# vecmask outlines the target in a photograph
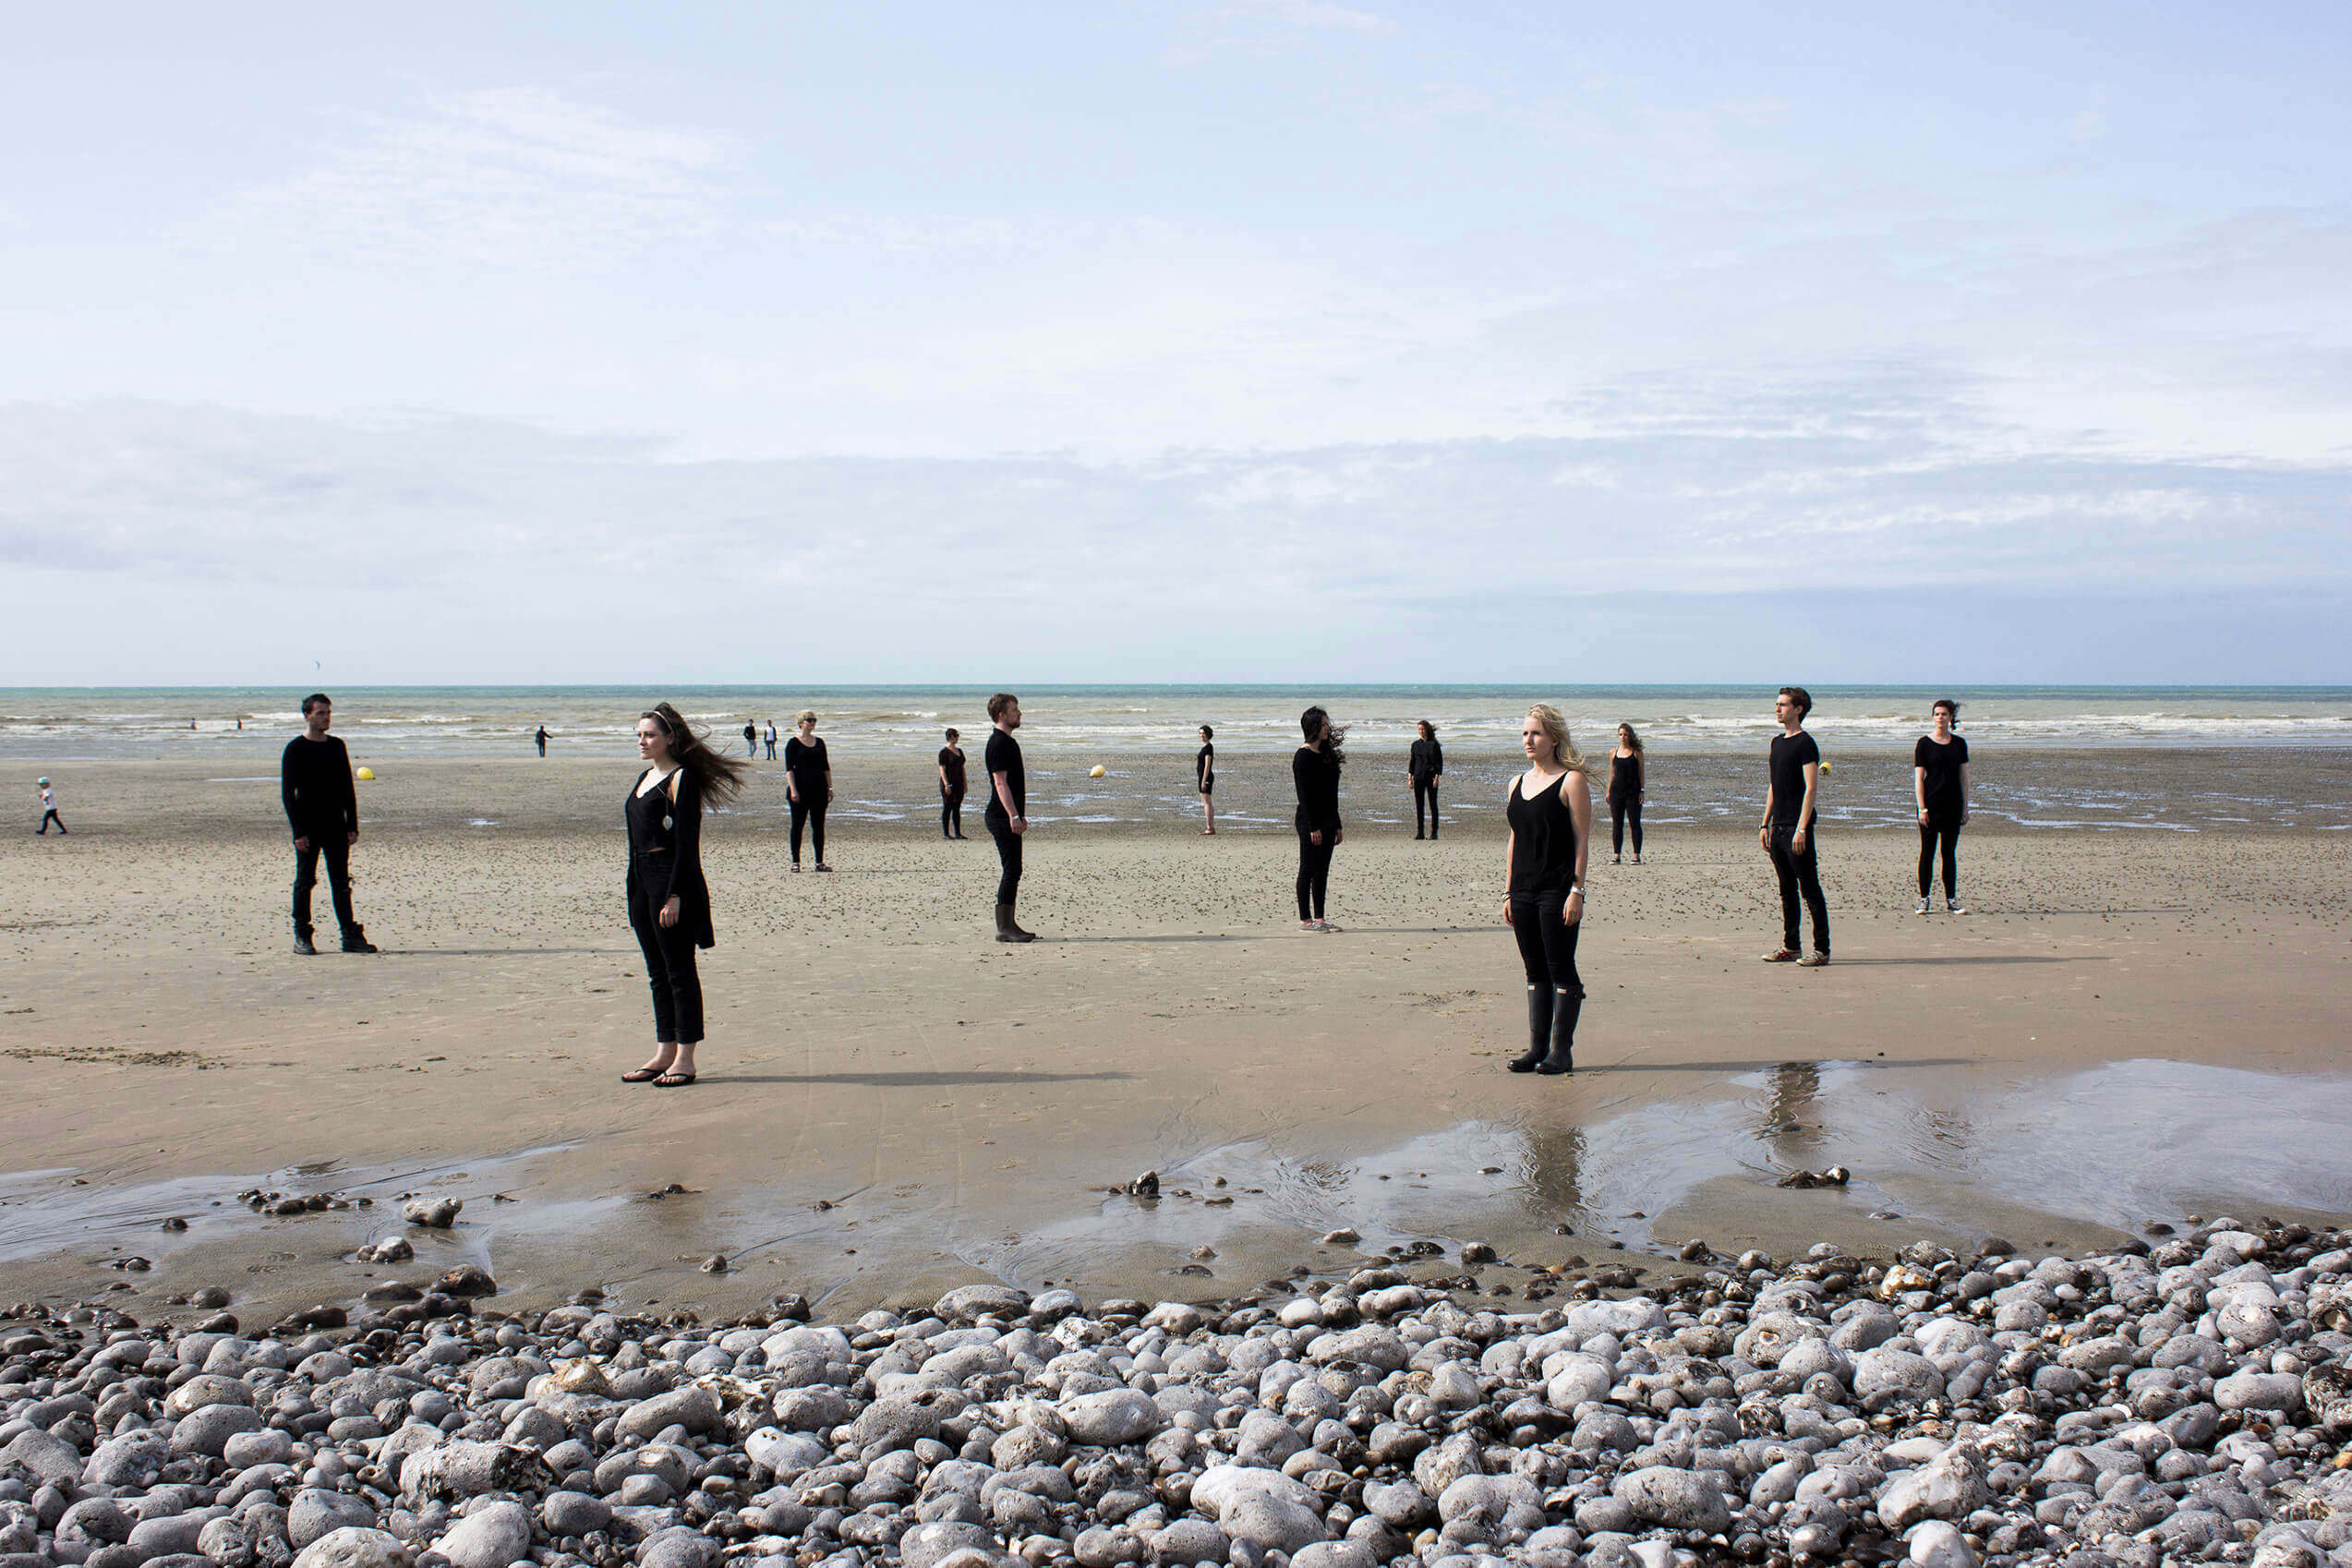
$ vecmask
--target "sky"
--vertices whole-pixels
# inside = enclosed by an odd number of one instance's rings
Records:
[[[1093,0],[1087,5],[14,6],[0,66],[0,550],[12,632],[0,685],[276,682],[322,672],[344,682],[1248,681],[2352,682],[2352,10],[2325,5],[1618,6]]]

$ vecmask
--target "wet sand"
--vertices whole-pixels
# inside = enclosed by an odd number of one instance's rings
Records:
[[[1234,1296],[1301,1264],[1331,1269],[1393,1245],[1487,1240],[1515,1263],[1667,1271],[1684,1238],[1785,1252],[1820,1239],[1880,1249],[1923,1236],[2075,1248],[2190,1212],[2339,1218],[2352,1207],[2342,1047],[2352,1019],[2352,844],[2339,832],[2017,830],[1990,822],[1963,839],[1966,918],[1912,916],[1913,834],[1834,826],[1823,841],[1838,961],[1803,974],[1754,961],[1778,936],[1771,873],[1745,830],[1660,824],[1646,866],[1595,864],[1578,1074],[1555,1081],[1503,1074],[1525,1027],[1515,954],[1500,923],[1499,814],[1465,812],[1438,843],[1414,843],[1365,758],[1333,881],[1333,937],[1295,930],[1284,758],[1221,758],[1220,797],[1240,820],[1215,839],[1058,803],[1031,838],[1022,917],[1048,939],[1022,949],[987,940],[995,855],[969,810],[970,843],[944,844],[928,819],[836,818],[832,875],[788,875],[775,773],[705,836],[721,946],[705,958],[711,1027],[699,1085],[669,1094],[618,1084],[650,1036],[641,969],[621,905],[622,762],[404,762],[363,790],[357,899],[380,958],[291,957],[283,906],[291,865],[273,786],[176,765],[74,765],[66,838],[0,846],[0,1262],[6,1297],[115,1295],[136,1316],[200,1285],[223,1285],[253,1318],[476,1260],[525,1305],[599,1284],[621,1301],[735,1312],[786,1289],[838,1309],[923,1299],[976,1277],[1152,1297]],[[461,1223],[391,1270],[351,1263],[352,1248],[399,1225],[397,1193],[464,1196]],[[251,1187],[374,1198],[374,1207],[265,1218],[235,1200]],[[2150,753],[2139,778],[2158,800],[2204,787],[2213,759]],[[855,790],[860,800],[920,800],[925,770],[902,764]],[[1845,1189],[1785,1190],[1781,1174],[1839,1163],[1855,1173]],[[1156,1203],[1104,1192],[1148,1167],[1164,1177]],[[1528,1275],[1499,1267],[1481,1288],[1515,1289]]]

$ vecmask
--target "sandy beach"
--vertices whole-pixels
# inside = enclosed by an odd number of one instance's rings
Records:
[[[1606,1268],[1671,1273],[1684,1240],[1781,1252],[1824,1238],[1882,1252],[1920,1236],[2069,1248],[2197,1212],[2335,1217],[2352,1209],[2341,1050],[2352,1015],[2352,839],[2310,828],[2114,832],[1986,825],[1962,840],[1966,918],[1911,915],[1915,836],[1898,827],[1824,833],[1837,961],[1817,974],[1759,966],[1778,922],[1770,871],[1744,829],[1659,823],[1645,866],[1594,864],[1577,1074],[1553,1082],[1502,1073],[1524,1028],[1516,956],[1501,923],[1499,812],[1463,811],[1439,842],[1413,842],[1399,770],[1368,755],[1351,772],[1351,833],[1334,865],[1330,937],[1295,930],[1283,758],[1221,757],[1227,833],[1104,821],[1065,804],[1031,836],[1022,917],[1046,939],[1022,949],[987,940],[995,857],[983,835],[950,845],[923,815],[859,817],[857,801],[921,801],[926,771],[900,763],[843,792],[825,876],[788,874],[777,770],[705,835],[720,945],[704,961],[712,1022],[699,1085],[669,1094],[619,1084],[651,1036],[642,971],[620,899],[626,762],[404,760],[363,790],[356,897],[380,958],[291,957],[284,905],[292,864],[273,780],[193,764],[78,764],[60,773],[72,836],[0,846],[0,1257],[10,1299],[113,1296],[142,1318],[199,1285],[223,1285],[251,1321],[471,1260],[491,1270],[505,1302],[548,1304],[592,1283],[631,1304],[736,1312],[787,1289],[839,1310],[923,1299],[974,1279],[1202,1300],[1419,1241],[1488,1241],[1502,1255],[1478,1288],[1515,1297]],[[463,1197],[461,1220],[399,1269],[352,1262],[413,1191]],[[2211,756],[2104,754],[2163,800],[2209,788]],[[2343,787],[2343,754],[2274,753],[2262,765],[2322,797]],[[238,1202],[253,1188],[355,1205],[277,1218]],[[1854,1173],[1844,1189],[1788,1190],[1779,1178],[1839,1163]],[[1167,772],[1169,759],[1113,759],[1106,789]],[[1157,1201],[1105,1192],[1150,1168],[1163,1180]],[[7,764],[0,786],[30,800],[33,764]],[[1505,777],[1506,759],[1459,757],[1457,775]]]

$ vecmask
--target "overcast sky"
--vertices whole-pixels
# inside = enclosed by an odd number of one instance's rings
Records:
[[[2351,681],[2352,13],[2340,6],[1420,6],[1291,0],[1116,5],[17,6],[0,72],[0,541],[13,633],[1,684],[211,681]]]

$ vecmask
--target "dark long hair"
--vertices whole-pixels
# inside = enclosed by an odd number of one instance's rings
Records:
[[[1319,742],[1317,738],[1328,722],[1328,712],[1319,705],[1306,708],[1301,717],[1302,733],[1309,747],[1319,751],[1329,758],[1335,767],[1344,766],[1345,755],[1341,746],[1345,731],[1338,727],[1332,727],[1328,741]]]
[[[747,769],[743,762],[712,749],[670,703],[663,700],[640,716],[657,721],[669,740],[672,759],[691,773],[708,802],[715,805],[735,800],[744,785]]]
[[[1636,757],[1644,756],[1645,747],[1634,726],[1627,722],[1621,722],[1620,729],[1624,732],[1626,748]]]

